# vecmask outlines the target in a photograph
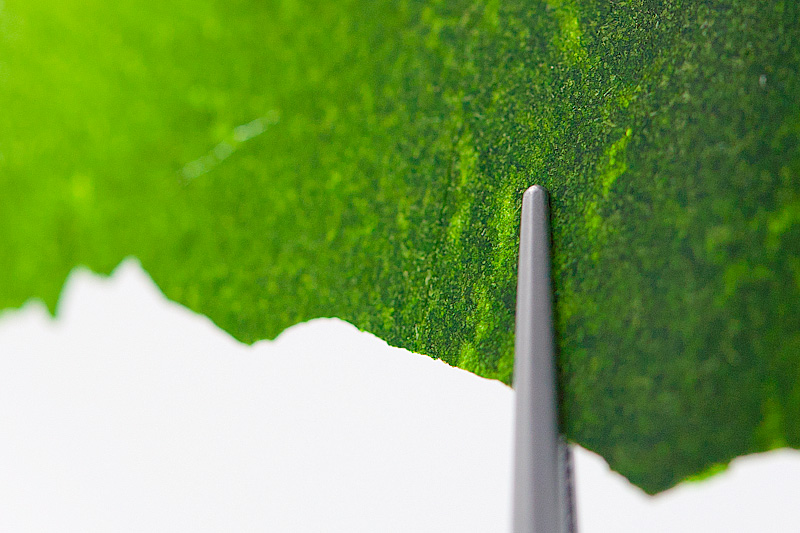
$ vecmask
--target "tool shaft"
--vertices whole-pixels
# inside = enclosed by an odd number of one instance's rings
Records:
[[[571,516],[571,488],[569,468],[569,452],[559,433],[558,405],[552,301],[549,210],[547,190],[539,186],[532,186],[523,196],[518,277],[514,379],[516,401],[515,469],[513,519],[514,533],[570,533],[574,531]]]

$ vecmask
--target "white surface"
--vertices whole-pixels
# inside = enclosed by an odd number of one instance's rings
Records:
[[[206,319],[166,300],[135,261],[126,261],[109,280],[79,270],[69,279],[55,322],[36,304],[0,314],[0,531],[75,531],[476,532],[509,532],[513,393],[508,387],[394,347],[339,320],[321,319],[290,328],[276,340],[249,347],[236,342]],[[703,484],[684,485],[651,499],[614,474],[596,454],[576,449],[578,513],[582,533],[605,531],[793,531],[799,519],[800,459],[798,452],[785,451],[737,460],[729,471]]]
[[[736,458],[726,471],[702,482],[684,483],[654,497],[648,496],[615,472],[611,472],[606,462],[596,454],[576,448],[576,497],[579,511],[580,533],[619,533],[624,532],[673,533],[693,532],[702,533],[786,533],[800,531],[800,451],[786,449]]]

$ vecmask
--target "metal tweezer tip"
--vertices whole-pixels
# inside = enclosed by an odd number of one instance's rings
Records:
[[[526,190],[523,196],[521,221],[516,315],[514,385],[516,396],[516,415],[513,533],[573,533],[575,529],[572,510],[572,488],[569,451],[559,432],[558,401],[556,373],[552,299],[549,210],[548,192],[543,187],[536,185]]]

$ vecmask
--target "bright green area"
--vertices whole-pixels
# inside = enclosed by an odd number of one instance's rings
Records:
[[[0,308],[15,307],[36,296],[54,307],[66,274],[78,263],[108,273],[125,255],[137,255],[167,296],[207,316],[246,342],[273,337],[289,325],[318,316],[339,316],[396,344],[506,382],[511,380],[519,201],[525,187],[543,182],[553,195],[555,272],[566,428],[570,438],[604,455],[613,467],[652,493],[742,454],[800,442],[800,22],[796,1],[538,1],[234,0],[6,0],[0,20]]]

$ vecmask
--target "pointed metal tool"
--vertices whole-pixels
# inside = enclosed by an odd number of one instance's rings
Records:
[[[514,384],[516,395],[516,418],[513,529],[514,533],[574,533],[572,476],[570,452],[559,431],[559,424],[552,300],[549,211],[547,190],[540,186],[533,186],[524,193],[522,206],[517,297]]]

